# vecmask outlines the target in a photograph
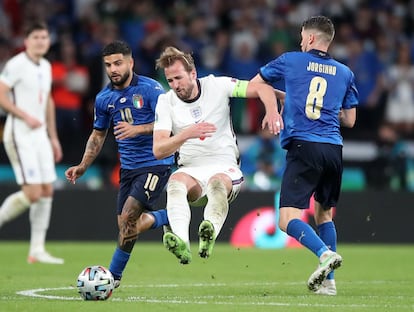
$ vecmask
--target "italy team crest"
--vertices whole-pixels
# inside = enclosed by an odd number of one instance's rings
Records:
[[[142,95],[138,94],[134,94],[133,97],[133,104],[135,108],[140,109],[142,108],[144,103]]]

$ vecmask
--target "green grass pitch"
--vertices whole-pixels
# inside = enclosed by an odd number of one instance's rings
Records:
[[[82,301],[76,290],[76,279],[82,269],[88,265],[100,264],[107,267],[116,242],[48,242],[48,248],[51,253],[65,258],[65,265],[26,264],[28,243],[19,241],[0,241],[0,311],[60,312],[87,311],[149,311],[153,312],[164,311],[290,311],[376,311],[414,311],[414,245],[359,245],[339,244],[338,251],[344,258],[343,266],[336,272],[338,296],[316,296],[307,290],[306,281],[317,265],[315,256],[303,248],[287,249],[277,249],[235,248],[227,244],[216,244],[212,257],[208,260],[197,257],[197,245],[192,245],[193,261],[190,265],[180,265],[177,259],[164,248],[161,243],[137,242],[123,278],[121,287],[115,290],[111,298],[106,301]]]

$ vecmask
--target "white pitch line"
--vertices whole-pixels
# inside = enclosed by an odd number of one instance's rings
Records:
[[[38,294],[40,293],[48,291],[65,290],[75,290],[75,287],[61,287],[57,288],[41,288],[28,290],[24,290],[16,292],[17,295],[21,295],[24,296],[42,298],[46,299],[65,300],[83,300],[79,297],[58,296],[52,295]]]
[[[310,307],[323,307],[328,308],[343,307],[345,305],[313,303],[286,303],[282,301],[275,301],[271,302],[257,301],[241,302],[223,301],[226,300],[234,300],[234,296],[215,296],[215,299],[219,299],[219,301],[215,300],[214,302],[206,301],[206,296],[199,297],[193,297],[193,300],[175,296],[168,297],[164,299],[157,299],[145,297],[129,296],[131,297],[123,298],[113,297],[109,300],[120,302],[138,302],[153,303],[184,304],[195,304],[204,305],[208,304],[221,305],[258,306],[287,306]],[[83,300],[79,297],[51,295],[44,294],[44,292],[66,290],[76,290],[76,287],[59,287],[57,288],[43,288],[24,290],[16,292],[17,295],[25,296],[35,298],[40,298],[54,300]],[[160,284],[138,285],[124,285],[121,287],[135,288],[150,287],[155,288],[198,287],[204,287],[208,286],[219,287],[226,287],[232,285],[232,284],[220,283],[197,283],[193,284]],[[303,282],[268,282],[262,283],[253,282],[249,283],[234,284],[238,286],[259,286],[290,285],[303,284]],[[345,306],[352,308],[372,308],[383,307],[382,305],[372,304],[351,304]],[[356,281],[351,283],[381,284],[387,281],[372,281],[369,283]],[[407,308],[407,305],[400,305],[398,307],[394,306],[392,308]],[[281,300],[287,296],[280,296]],[[278,296],[272,296],[277,300]],[[377,296],[370,296],[370,298],[374,298]],[[0,300],[5,300],[1,296]],[[8,297],[8,301],[12,298]]]

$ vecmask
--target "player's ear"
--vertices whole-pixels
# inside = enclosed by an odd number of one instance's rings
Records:
[[[190,73],[191,77],[194,79],[198,78],[197,77],[197,72],[195,68],[193,68]]]
[[[315,36],[315,34],[313,33],[309,33],[308,41],[310,45],[311,44],[314,43],[316,39]]]

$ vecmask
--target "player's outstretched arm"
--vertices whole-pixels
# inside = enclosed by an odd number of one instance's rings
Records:
[[[262,124],[263,129],[267,126],[271,133],[276,135],[280,133],[281,129],[284,127],[282,118],[278,111],[277,100],[275,92],[273,88],[265,83],[255,82],[250,81],[248,84],[246,94],[248,98],[255,97],[259,97],[265,108],[266,113],[263,119]]]
[[[67,179],[70,183],[75,184],[76,180],[84,174],[89,166],[90,166],[98,155],[101,150],[105,140],[107,134],[107,130],[102,131],[94,129],[88,139],[85,150],[83,155],[82,160],[77,166],[73,166],[69,168],[65,171],[65,175]]]

